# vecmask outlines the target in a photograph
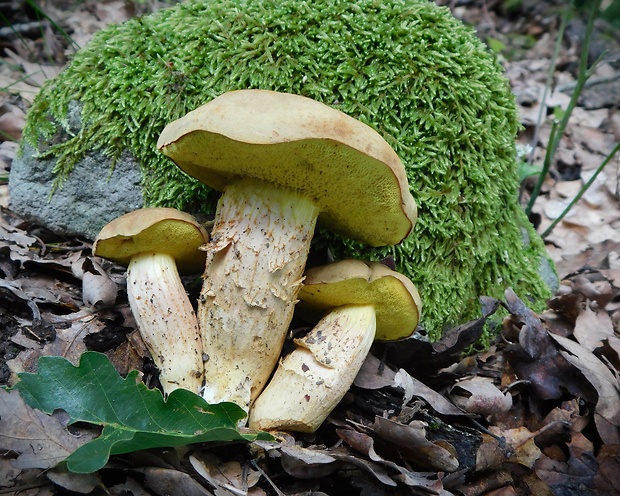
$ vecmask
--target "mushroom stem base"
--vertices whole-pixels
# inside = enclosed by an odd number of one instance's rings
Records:
[[[174,258],[169,255],[161,253],[144,253],[132,257],[127,274],[127,290],[130,306],[141,335],[160,373],[160,379],[165,395],[178,388],[184,388],[196,393],[200,392],[203,380],[202,345],[196,315],[180,279]]]
[[[229,401],[236,403],[247,411],[264,386],[276,365],[289,326],[301,283],[318,212],[313,202],[299,194],[282,190],[256,180],[243,180],[227,187],[219,202],[210,242],[207,246],[207,258],[204,282],[198,307],[198,315],[203,337],[206,383],[202,397],[210,403]]]
[[[327,314],[305,338],[295,340],[296,349],[284,358],[268,385],[255,402],[250,415],[250,427],[263,430],[290,430],[304,432],[315,432],[350,388],[369,351],[375,337],[376,325],[375,311],[373,305],[340,307]]]

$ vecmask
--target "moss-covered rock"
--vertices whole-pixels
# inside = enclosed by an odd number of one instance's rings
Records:
[[[36,99],[28,118],[25,140],[56,159],[57,181],[62,181],[85,152],[99,150],[116,157],[128,149],[140,162],[147,205],[165,205],[196,212],[212,211],[216,195],[182,173],[154,147],[161,129],[168,123],[226,91],[247,88],[261,88],[301,94],[326,103],[372,126],[392,145],[406,165],[412,192],[419,206],[419,220],[412,236],[399,246],[376,250],[321,234],[337,257],[355,256],[376,259],[392,255],[399,269],[418,285],[425,305],[423,322],[433,337],[440,335],[443,327],[478,315],[480,295],[501,296],[507,285],[539,305],[550,293],[538,271],[545,254],[543,242],[529,224],[516,200],[518,186],[514,142],[519,123],[514,100],[501,67],[471,30],[452,17],[449,11],[425,0],[195,0],[99,31],[62,74],[46,85]],[[81,103],[83,128],[76,134],[68,135],[67,113],[72,100]]]

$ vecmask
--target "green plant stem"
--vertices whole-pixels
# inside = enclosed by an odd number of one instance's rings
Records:
[[[581,198],[593,183],[597,177],[620,149],[620,142],[618,142],[614,148],[606,157],[589,180],[585,184],[569,204],[563,211],[541,235],[544,238],[548,236],[559,222],[563,219],[572,208]]]
[[[67,41],[77,51],[80,47],[71,37],[58,23],[48,16],[42,8],[37,5],[34,0],[26,0],[27,5],[29,5],[35,12],[39,16],[47,20]]]
[[[553,83],[556,65],[564,36],[565,29],[570,15],[571,9],[565,9],[558,32],[549,68],[545,85],[533,138],[531,144],[532,150],[528,158],[528,162],[532,164],[536,148],[536,145],[538,141],[539,133],[546,115],[547,106],[546,102],[548,93]],[[545,177],[542,173],[540,177]],[[529,214],[529,210],[525,212]],[[534,198],[537,196],[533,194]]]
[[[585,32],[576,84],[571,96],[569,103],[558,125],[555,134],[552,133],[549,143],[543,166],[543,172],[540,174],[536,185],[525,210],[527,215],[529,216],[548,171],[557,151],[560,142],[567,128],[568,122],[582,92],[586,82],[590,78],[593,73],[598,61],[588,68],[588,55],[593,31],[594,21],[599,10],[601,0],[595,0],[592,5]]]
[[[552,160],[551,154],[553,150],[549,146],[546,151],[544,162],[536,183],[533,189],[527,206],[525,211],[528,218],[530,214],[535,201],[539,195],[540,191],[549,171]],[[554,120],[552,124],[549,141],[552,142],[557,134],[558,126],[558,122]]]

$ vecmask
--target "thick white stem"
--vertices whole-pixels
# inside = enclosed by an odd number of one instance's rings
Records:
[[[203,381],[202,343],[196,316],[179,276],[174,258],[168,255],[159,253],[145,253],[132,257],[127,274],[127,289],[130,306],[142,337],[151,354],[154,361],[160,372],[160,381],[166,395],[178,388],[183,388],[199,394]]]
[[[314,432],[323,422],[346,393],[353,382],[363,363],[374,340],[376,328],[376,320],[374,306],[346,306],[337,308],[326,315],[306,337],[295,340],[296,349],[283,359],[268,385],[255,402],[250,413],[250,428],[266,430],[290,430],[304,432]]]
[[[203,287],[198,307],[198,317],[202,332],[205,357],[205,386],[203,396],[210,403],[229,401],[236,403],[247,411],[264,386],[276,365],[292,316],[319,210],[310,200],[296,193],[281,190],[258,181],[244,180],[227,187],[219,202],[214,226],[209,245]]]

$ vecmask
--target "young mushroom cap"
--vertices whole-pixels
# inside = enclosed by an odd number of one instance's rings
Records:
[[[129,303],[141,335],[160,373],[160,381],[166,395],[180,386],[199,394],[203,381],[202,342],[196,316],[178,273],[195,273],[203,270],[206,254],[198,248],[208,242],[208,232],[190,215],[171,208],[145,208],[128,213],[108,223],[101,231],[95,240],[93,247],[94,254],[127,266],[127,291]]]
[[[182,274],[191,274],[203,271],[207,254],[197,249],[209,241],[208,234],[192,215],[172,208],[142,208],[128,213],[113,220],[103,227],[95,240],[93,248],[97,255],[125,266],[129,265],[131,258],[140,253],[151,252],[164,253],[172,256],[175,260],[178,271]]]
[[[159,139],[158,148],[186,172],[215,189],[223,191],[217,209],[209,245],[203,287],[198,305],[198,317],[203,335],[206,381],[203,396],[208,402],[234,401],[248,411],[275,367],[291,320],[307,257],[317,221],[337,233],[376,246],[399,243],[411,232],[417,216],[416,205],[409,191],[404,165],[385,140],[372,128],[326,105],[301,96],[262,90],[240,90],[224,94],[165,127]]]
[[[414,331],[419,321],[422,304],[417,288],[408,278],[380,263],[349,259],[306,270],[304,284],[299,293],[299,309],[308,313],[321,314],[329,309],[344,305],[374,305],[377,323],[376,341],[391,341],[409,337]]]
[[[255,402],[250,413],[250,426],[257,429],[270,430],[291,430],[303,432],[315,432],[350,388],[367,355],[374,339],[393,340],[406,337],[413,333],[419,321],[421,306],[419,295],[414,285],[405,277],[379,263],[345,260],[325,266],[308,270],[306,281],[299,294],[301,307],[310,312],[327,312],[315,327],[305,337],[294,340],[296,349],[282,360],[270,382]]]

